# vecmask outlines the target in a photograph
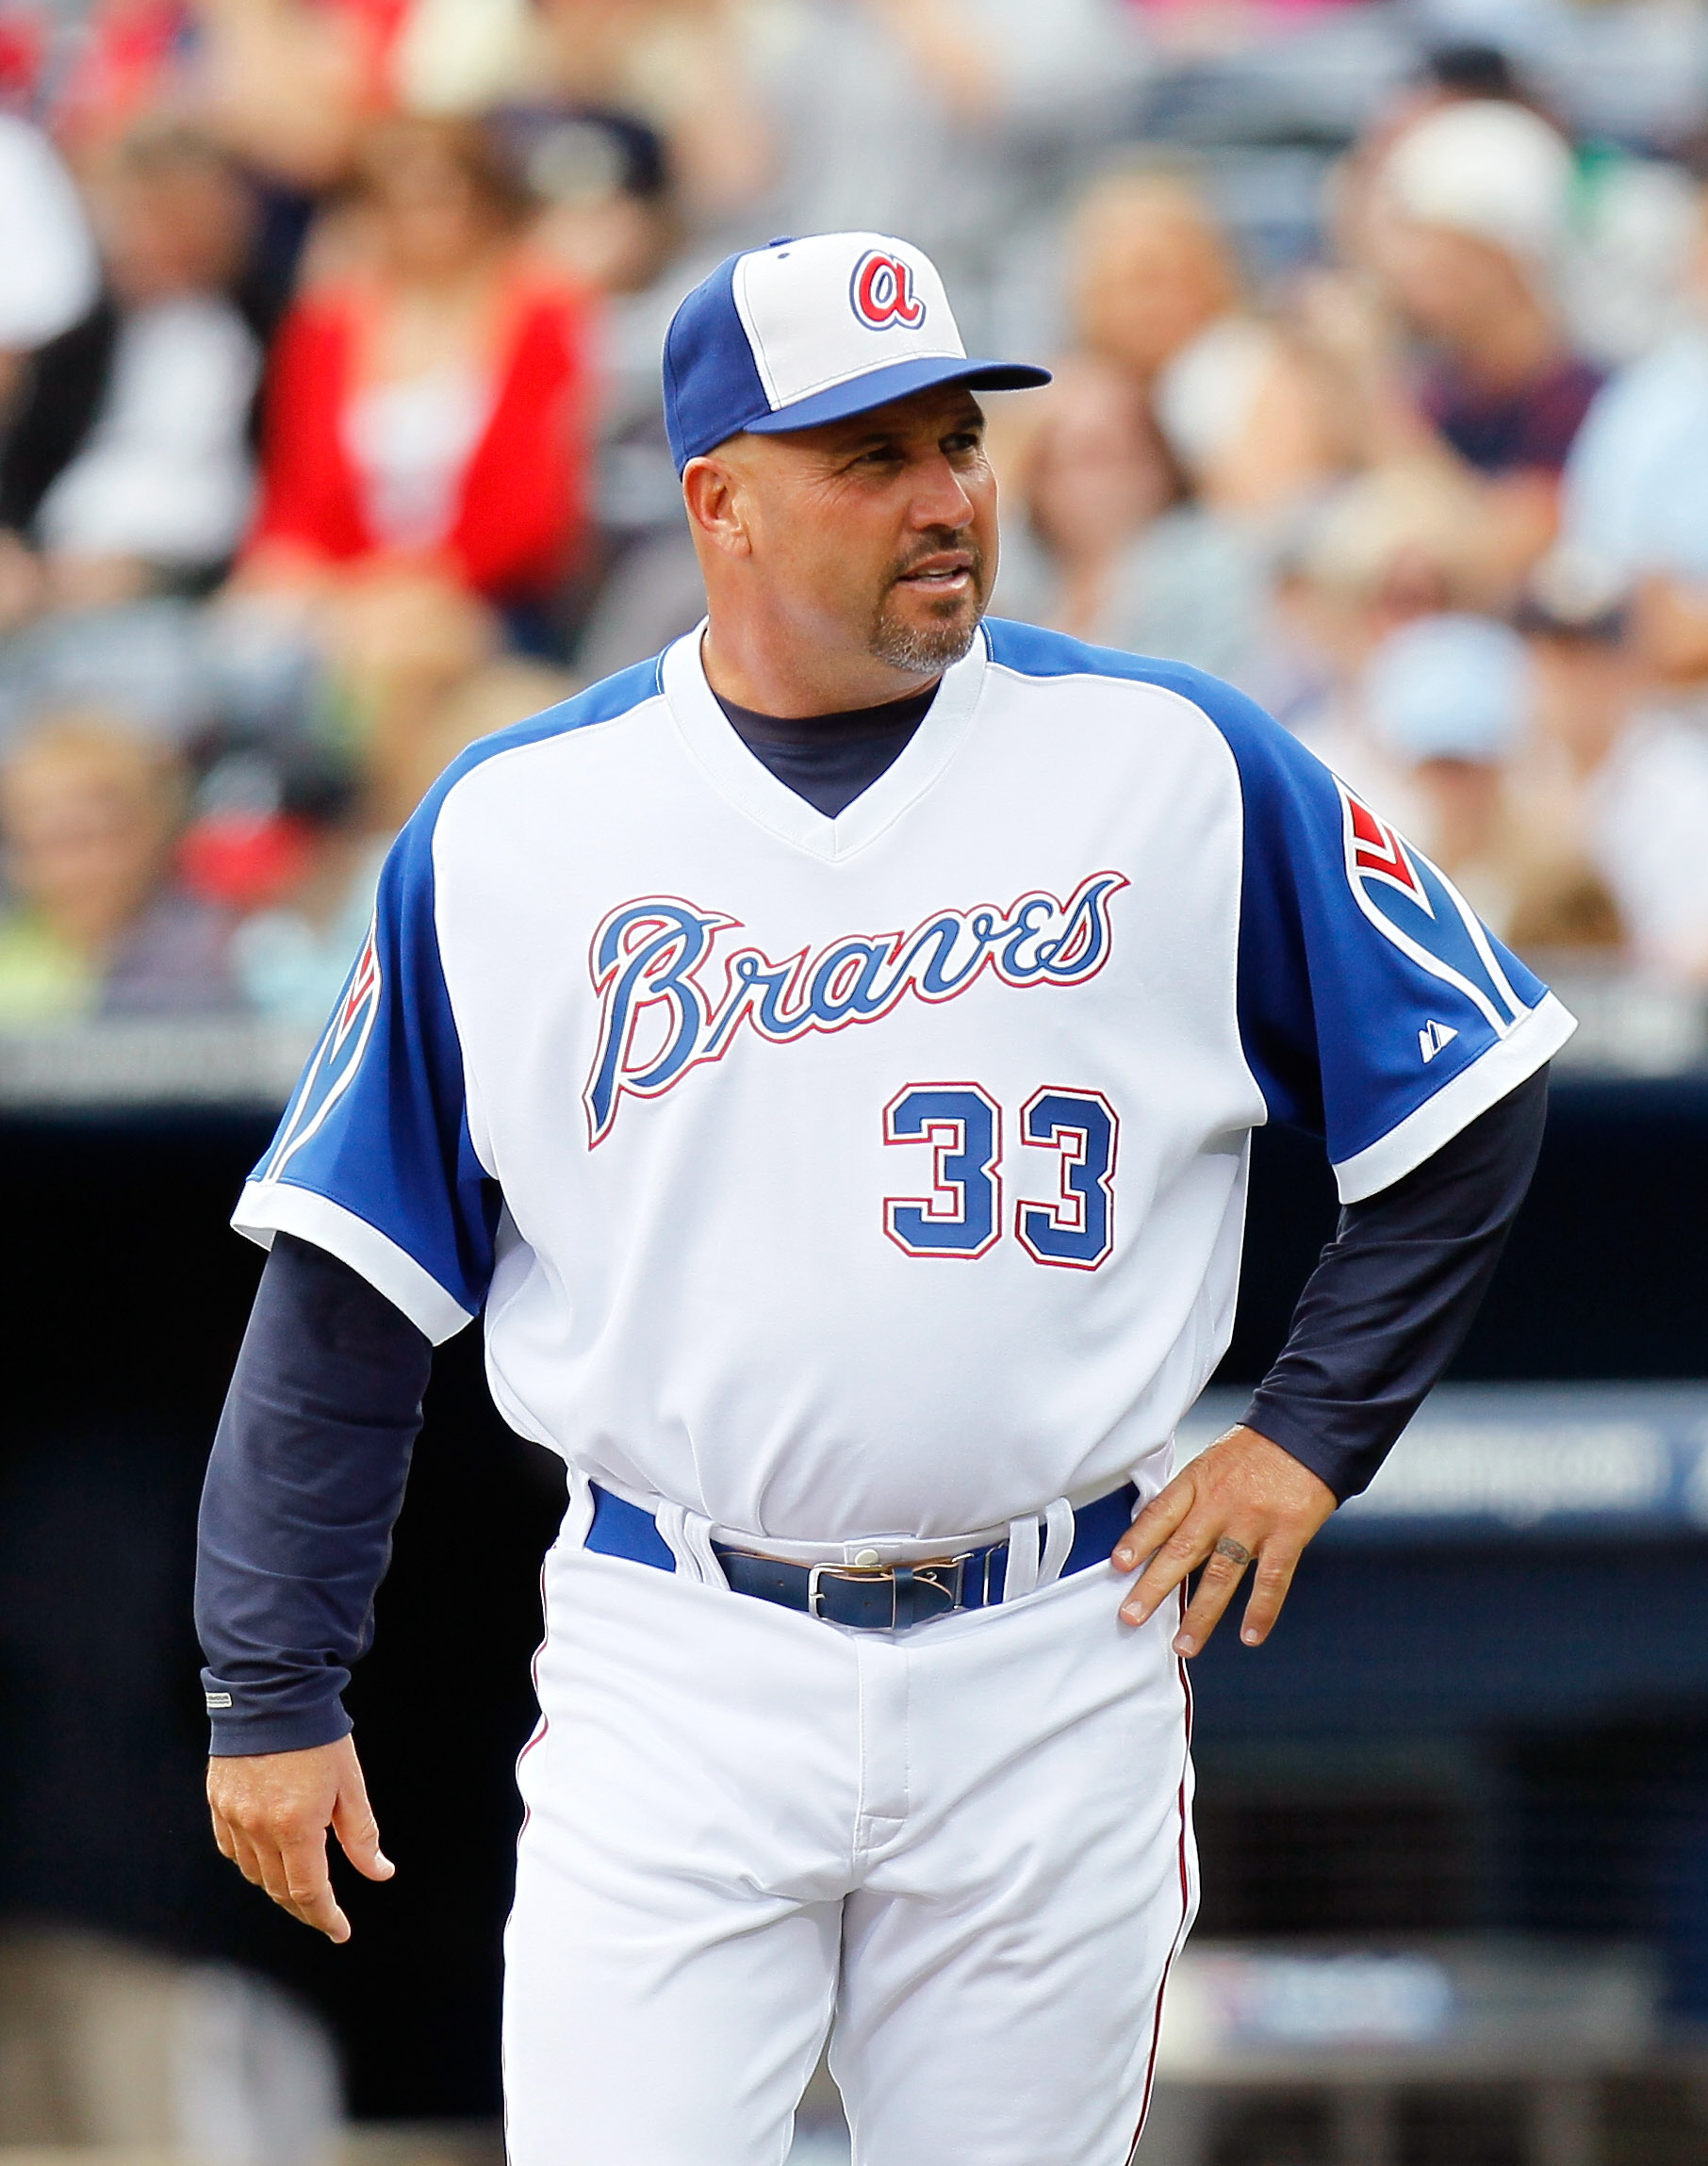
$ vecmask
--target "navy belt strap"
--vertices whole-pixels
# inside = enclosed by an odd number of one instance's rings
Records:
[[[804,1614],[862,1630],[898,1630],[961,1610],[982,1608],[1002,1600],[1010,1544],[1005,1542],[975,1550],[945,1564],[899,1565],[868,1571],[842,1566],[802,1566],[751,1554],[719,1543],[714,1546],[731,1590]],[[585,1547],[673,1573],[676,1560],[650,1514],[594,1484],[594,1511]],[[1074,1538],[1062,1568],[1063,1578],[1106,1559],[1130,1522],[1138,1492],[1129,1483],[1075,1512]]]

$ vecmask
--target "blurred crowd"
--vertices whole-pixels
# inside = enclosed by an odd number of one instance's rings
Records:
[[[385,848],[435,774],[467,743],[661,647],[702,609],[658,405],[658,353],[675,303],[725,252],[780,233],[856,226],[906,234],[939,259],[968,338],[1056,366],[1050,389],[991,404],[1006,516],[996,610],[1224,675],[1261,700],[1436,859],[1521,953],[1708,986],[1708,24],[1690,0],[0,0],[0,1031],[120,1014],[242,1013],[308,1029],[326,1012],[364,927]]]

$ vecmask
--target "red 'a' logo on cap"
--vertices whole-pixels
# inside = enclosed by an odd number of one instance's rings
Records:
[[[850,284],[850,300],[855,315],[868,327],[878,331],[895,323],[913,329],[925,320],[926,306],[912,291],[911,267],[900,258],[874,250],[866,254],[857,265]]]

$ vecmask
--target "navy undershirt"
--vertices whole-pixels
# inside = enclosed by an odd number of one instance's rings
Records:
[[[371,1637],[374,1595],[387,1566],[432,1358],[426,1336],[353,1269],[313,1244],[280,1233],[263,1274],[213,1448],[203,1501],[195,1607],[216,1754],[253,1754],[322,1745],[349,1731],[339,1695]],[[1342,1499],[1363,1488],[1458,1346],[1486,1288],[1533,1173],[1546,1113],[1545,1068],[1479,1117],[1413,1172],[1377,1195],[1346,1208],[1297,1305],[1287,1344],[1243,1417],[1315,1472]],[[893,763],[928,710],[936,686],[886,707],[789,722],[719,703],[755,756],[827,817],[834,817]]]
[[[714,694],[727,719],[750,751],[780,780],[828,818],[835,818],[890,767],[912,737],[935,698],[937,681],[919,692],[882,705],[805,718],[779,718],[753,712]]]

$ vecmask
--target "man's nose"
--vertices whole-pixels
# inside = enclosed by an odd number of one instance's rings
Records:
[[[974,504],[952,463],[940,453],[922,465],[917,474],[910,508],[911,522],[919,530],[940,527],[959,530],[972,523],[975,514]]]

